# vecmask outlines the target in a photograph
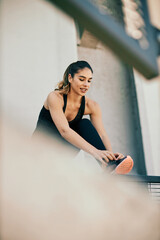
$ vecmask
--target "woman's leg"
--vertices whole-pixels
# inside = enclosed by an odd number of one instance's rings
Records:
[[[97,131],[93,125],[92,124],[90,120],[86,119],[81,119],[74,130],[82,137],[88,142],[95,147],[100,150],[106,150],[106,149]],[[111,170],[118,174],[126,174],[132,170],[133,165],[133,161],[131,157],[129,156],[124,157],[124,158],[117,161],[115,160],[109,161],[108,166],[111,166]],[[99,161],[98,162],[101,164]]]
[[[47,124],[43,123],[43,125],[38,125],[32,135],[32,139],[38,139],[40,135],[39,134],[43,135],[45,137],[49,137],[50,140],[53,144],[53,148],[55,148],[55,151],[59,150],[59,156],[64,155],[64,152],[68,153],[73,155],[73,157],[76,156],[79,151],[79,149],[64,139],[59,132],[55,125]]]
[[[81,119],[76,126],[74,130],[83,138],[89,143],[95,147],[100,150],[106,150],[106,149],[97,131],[89,119]]]
[[[95,128],[92,124],[90,120],[86,119],[81,119],[77,124],[72,127],[71,128],[75,131],[83,138],[89,143],[95,147],[100,150],[106,150],[106,149],[98,133]],[[46,123],[43,123],[41,127],[40,123],[39,125],[36,129],[33,134],[33,136],[36,135],[37,132],[42,132],[46,133],[51,137],[63,144],[64,144],[73,149],[79,151],[79,149],[68,142],[63,138],[62,137],[58,131],[58,130],[54,124],[54,126]]]

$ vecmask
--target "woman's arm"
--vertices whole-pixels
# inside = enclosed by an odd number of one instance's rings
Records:
[[[91,111],[91,112],[90,116],[92,124],[93,124],[96,129],[102,140],[104,145],[105,145],[106,149],[107,150],[112,152],[112,147],[109,139],[103,124],[102,117],[102,113],[99,105],[97,105],[99,104],[91,100],[90,101],[90,105],[89,103]]]
[[[91,110],[90,116],[92,123],[96,129],[101,138],[103,143],[107,150],[111,155],[114,158],[109,160],[118,160],[124,157],[124,155],[120,153],[114,153],[113,155],[112,147],[109,139],[103,124],[102,117],[102,113],[99,105],[95,101],[89,100],[90,112]]]
[[[50,93],[47,99],[47,104],[52,118],[58,130],[62,137],[66,139],[66,140],[80,149],[81,149],[89,153],[95,157],[98,160],[105,165],[108,160],[106,153],[102,152],[102,151],[97,149],[86,141],[82,137],[69,127],[69,125],[64,113],[63,112],[62,107],[63,109],[63,102],[61,96],[54,92],[53,92],[51,93]]]

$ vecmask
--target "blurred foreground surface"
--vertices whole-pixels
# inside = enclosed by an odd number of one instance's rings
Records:
[[[78,161],[74,158],[72,153],[65,148],[61,149],[58,142],[42,135],[38,137],[34,141],[25,136],[25,133],[19,129],[8,124],[4,124],[4,120],[1,125],[2,135],[1,168],[1,191],[0,195],[1,209],[1,225],[0,230],[1,236],[1,240],[49,240],[53,239],[60,240],[78,240],[82,239],[91,240],[113,239],[134,240],[160,240],[160,209],[158,203],[153,202],[146,191],[142,186],[132,182],[122,182],[120,177],[111,176],[106,172],[101,170],[98,163],[92,164],[93,159],[89,158],[85,163]]]

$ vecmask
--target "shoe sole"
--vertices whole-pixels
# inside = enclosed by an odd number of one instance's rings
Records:
[[[128,173],[132,170],[133,166],[133,159],[129,156],[127,156],[115,169],[113,172],[117,174],[119,174],[123,175]]]

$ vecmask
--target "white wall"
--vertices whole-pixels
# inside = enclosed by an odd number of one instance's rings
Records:
[[[77,59],[76,34],[75,28],[73,20],[51,4],[42,0],[1,0],[1,45],[0,49],[1,55],[1,108],[3,114],[9,119],[27,128],[28,134],[32,133],[35,127],[39,112],[48,93],[53,90],[57,82],[61,80],[64,71],[69,64]]]
[[[148,174],[153,175],[160,175],[160,158],[159,160],[160,152],[160,75],[149,81],[139,74],[135,73],[135,79],[137,91],[139,108],[140,110],[140,117],[142,129],[143,143],[144,147],[144,151]],[[160,0],[148,0],[147,3],[148,3],[150,19],[151,23],[158,28],[160,28],[160,16],[159,12],[160,8]],[[157,61],[160,73],[160,56]]]
[[[135,78],[138,100],[139,108],[140,112],[140,116],[142,131],[144,150],[146,163],[147,167],[147,171],[149,175],[160,175],[160,163],[159,159],[160,153],[160,82],[158,79],[150,81],[146,80],[141,76],[135,72]]]

